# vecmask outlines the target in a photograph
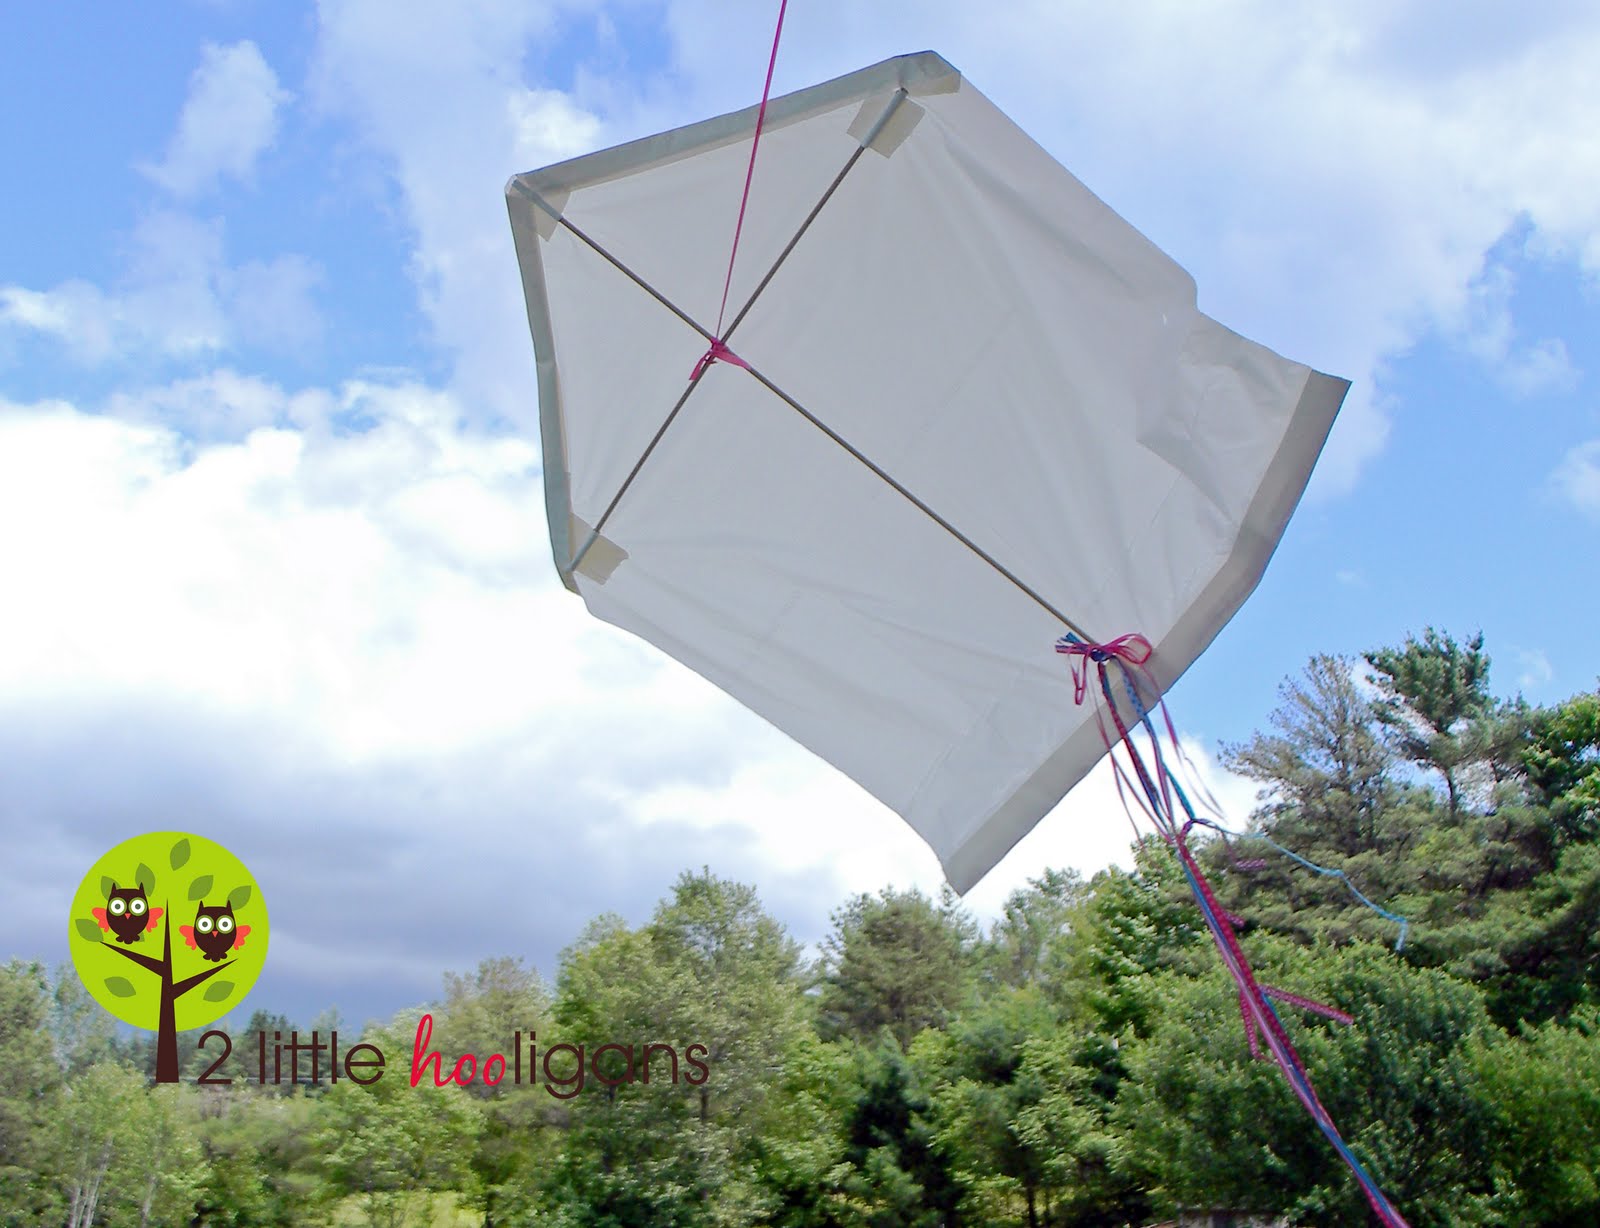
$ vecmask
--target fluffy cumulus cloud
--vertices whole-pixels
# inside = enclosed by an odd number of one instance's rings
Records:
[[[249,181],[260,156],[272,145],[277,133],[280,107],[290,99],[254,42],[244,41],[228,46],[207,45],[191,80],[190,91],[163,159],[146,169],[151,178],[178,197],[191,197],[214,187],[224,178]]]
[[[473,3],[447,7],[354,0],[323,0],[315,77],[317,105],[354,126],[384,158],[399,188],[415,239],[412,271],[435,338],[454,358],[455,387],[480,417],[501,417],[530,427],[533,413],[532,355],[502,194],[511,174],[593,148],[602,140],[603,122],[570,94],[524,80],[523,64],[539,43],[556,36],[567,6],[545,3]]]
[[[189,212],[190,200],[230,179],[249,185],[259,159],[276,138],[281,108],[291,99],[254,43],[246,41],[227,46],[205,45],[163,159],[143,170],[175,200],[140,215],[125,240],[126,260],[118,275],[102,285],[77,277],[45,290],[0,284],[0,330],[52,342],[74,361],[89,366],[146,362],[191,363],[243,348],[271,355],[295,352],[317,341],[323,326],[315,298],[322,275],[314,261],[293,253],[242,261],[228,256],[224,221]]]
[[[313,883],[357,863],[408,867],[394,878],[428,885],[433,908],[472,910],[489,881],[505,900],[594,857],[659,892],[684,861],[676,855],[657,864],[630,840],[608,858],[602,838],[618,818],[605,794],[617,777],[693,780],[715,773],[695,739],[728,723],[712,690],[593,623],[545,574],[535,451],[527,440],[461,429],[460,408],[448,395],[421,387],[365,385],[290,394],[256,378],[223,372],[118,398],[98,414],[61,402],[0,406],[0,515],[19,529],[0,541],[0,567],[17,599],[0,607],[0,743],[13,766],[0,795],[7,831],[50,817],[61,841],[113,842],[118,823],[198,823],[263,856],[301,925],[335,926],[340,905],[300,894],[308,839],[328,842]],[[581,924],[559,906],[573,886],[556,882],[534,914],[548,922],[538,934],[519,931],[519,949],[555,950]],[[377,944],[383,956],[442,964],[422,922]],[[468,951],[508,950],[485,933],[486,917]],[[346,873],[348,892],[370,880]],[[722,731],[735,746],[748,732]]]
[[[294,253],[263,260],[233,261],[227,255],[223,222],[161,209],[138,220],[128,239],[129,258],[120,278],[107,287],[76,278],[42,291],[14,285],[0,287],[0,326],[17,334],[48,339],[76,362],[95,367],[151,359],[173,362],[208,361],[225,352],[242,348],[269,353],[288,353],[316,341],[323,327],[315,296],[322,275],[313,261]]]
[[[894,881],[938,888],[938,865],[898,819],[687,671],[596,621],[550,577],[531,443],[467,426],[453,396],[416,385],[361,384],[289,392],[257,378],[223,372],[116,396],[97,413],[62,402],[0,405],[0,516],[27,529],[0,538],[0,571],[25,599],[0,608],[0,754],[18,767],[0,788],[0,821],[16,832],[47,816],[54,835],[21,854],[39,904],[33,950],[51,948],[51,890],[121,835],[159,823],[208,831],[234,845],[276,890],[288,950],[278,991],[309,1010],[330,998],[389,1006],[430,991],[437,971],[503,949],[529,953],[545,964],[598,911],[644,912],[683,868],[705,863],[755,883],[801,935],[817,939],[842,894]],[[996,910],[1005,891],[1046,863],[1092,866],[1127,849],[1108,778],[1096,776],[974,900]],[[362,983],[349,985],[349,962],[316,938],[364,915],[396,918],[383,932],[365,934]],[[526,911],[506,922],[482,900],[526,900]],[[426,909],[396,910],[394,892],[413,893]]]

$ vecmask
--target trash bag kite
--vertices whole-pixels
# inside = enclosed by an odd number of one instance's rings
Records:
[[[513,177],[506,192],[536,355],[548,522],[557,571],[596,616],[640,636],[704,676],[862,785],[928,841],[956,890],[968,890],[1116,744],[1133,757],[1119,775],[1176,850],[1239,991],[1252,1050],[1262,1037],[1301,1100],[1355,1171],[1383,1223],[1404,1223],[1336,1134],[1270,1002],[1313,1005],[1257,984],[1184,839],[1197,816],[1163,752],[1152,710],[1253,591],[1302,492],[1349,384],[1281,357],[1200,313],[1190,275],[1090,192],[936,53],[896,58],[750,108]],[[1064,653],[1079,703],[1065,703]]]

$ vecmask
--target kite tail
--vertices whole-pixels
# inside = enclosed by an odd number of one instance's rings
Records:
[[[1263,1041],[1303,1106],[1359,1182],[1374,1212],[1387,1228],[1409,1228],[1370,1173],[1349,1148],[1321,1102],[1272,1002],[1273,998],[1349,1023],[1349,1015],[1259,983],[1238,941],[1232,916],[1221,908],[1187,841],[1194,825],[1218,826],[1201,818],[1164,756],[1149,708],[1139,693],[1139,674],[1157,696],[1160,692],[1144,668],[1154,651],[1146,638],[1134,633],[1103,644],[1088,643],[1070,635],[1058,642],[1055,650],[1069,657],[1076,702],[1085,702],[1091,662],[1096,668],[1103,705],[1096,704],[1096,718],[1111,759],[1118,791],[1126,806],[1125,785],[1177,856],[1186,879],[1225,964],[1238,987],[1240,1007],[1252,1056],[1258,1054]],[[1125,721],[1113,692],[1108,667],[1113,660],[1121,670],[1134,721]],[[1126,751],[1138,788],[1118,759],[1103,713],[1109,712],[1119,742]],[[1183,756],[1171,718],[1160,698],[1156,699],[1177,757]],[[1151,763],[1136,745],[1130,723],[1143,728],[1149,742]]]

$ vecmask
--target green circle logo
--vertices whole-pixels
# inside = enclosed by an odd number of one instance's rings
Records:
[[[69,924],[69,948],[79,976],[91,995],[113,1016],[133,1026],[158,1032],[158,1052],[178,1030],[200,1027],[223,1016],[244,998],[263,970],[270,926],[261,890],[245,865],[224,846],[196,834],[168,831],[135,836],[108,851],[90,868],[73,898]]]

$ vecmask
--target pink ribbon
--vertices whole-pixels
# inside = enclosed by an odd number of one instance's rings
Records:
[[[1074,658],[1069,663],[1074,684],[1075,703],[1082,705],[1086,695],[1089,677],[1088,662],[1100,663],[1115,658],[1133,667],[1143,667],[1153,656],[1153,648],[1148,639],[1139,633],[1127,633],[1103,644],[1072,640],[1059,641],[1055,646],[1056,652]]]

